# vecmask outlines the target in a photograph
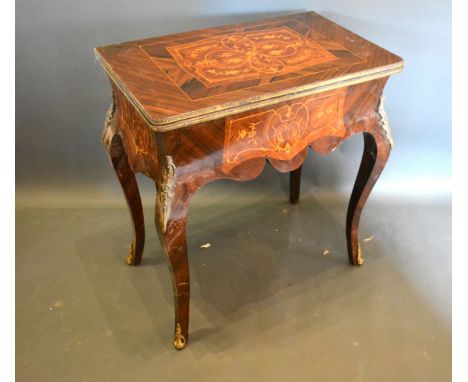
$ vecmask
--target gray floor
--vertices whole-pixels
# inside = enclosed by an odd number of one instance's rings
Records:
[[[124,261],[130,236],[129,218],[124,203],[104,208],[17,208],[16,301],[16,372],[18,381],[409,381],[450,381],[451,358],[451,200],[425,201],[402,201],[381,197],[372,197],[362,217],[361,239],[374,237],[362,244],[366,263],[359,269],[348,265],[345,249],[344,228],[346,201],[340,198],[320,197],[304,193],[299,207],[289,207],[284,195],[243,199],[234,193],[220,206],[220,201],[197,196],[191,206],[188,232],[192,287],[190,344],[183,352],[177,352],[172,348],[173,305],[169,274],[153,228],[152,205],[146,209],[147,242],[142,266],[129,268]],[[199,247],[206,243],[212,244],[207,250]],[[327,257],[322,254],[326,248],[331,252]]]

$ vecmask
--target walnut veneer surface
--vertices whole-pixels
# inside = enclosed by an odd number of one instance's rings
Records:
[[[402,71],[402,59],[313,12],[299,14],[112,45],[95,49],[96,53],[108,75],[113,89],[113,101],[105,121],[103,141],[126,197],[133,223],[134,235],[127,261],[132,266],[141,261],[144,244],[143,210],[134,173],[141,172],[153,179],[156,187],[156,226],[173,279],[175,310],[174,346],[180,350],[186,346],[188,339],[190,283],[186,239],[187,212],[190,199],[198,188],[215,179],[226,178],[244,181],[255,178],[262,172],[266,160],[277,170],[290,173],[290,201],[294,204],[299,201],[301,167],[310,146],[317,153],[326,154],[351,135],[362,132],[364,139],[364,152],[348,208],[346,232],[349,259],[352,265],[361,265],[363,261],[358,239],[358,228],[361,211],[388,158],[393,143],[383,105],[382,92],[389,75]]]

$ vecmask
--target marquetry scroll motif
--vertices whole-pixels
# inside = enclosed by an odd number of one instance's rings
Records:
[[[174,165],[172,157],[168,155],[164,166],[162,170],[160,188],[158,196],[158,202],[159,216],[161,228],[163,233],[166,232],[168,220],[170,216],[172,205],[172,200],[174,195],[176,178],[176,166]]]
[[[308,67],[337,59],[338,58],[318,43],[286,27],[251,32],[243,32],[239,31],[235,33],[215,36],[186,44],[171,46],[167,48],[177,64],[199,80],[207,87],[265,76],[276,76],[295,71]]]
[[[382,128],[384,132],[386,137],[390,144],[390,147],[393,148],[394,142],[391,134],[391,130],[388,118],[388,116],[384,108],[384,103],[385,99],[384,95],[382,95],[379,102],[378,111],[381,123],[381,128]]]
[[[227,118],[226,123],[222,168],[225,174],[244,161],[258,157],[264,157],[282,160],[290,160],[314,141],[324,137],[343,137],[347,134],[343,121],[343,111],[345,95],[345,89],[338,89],[331,92],[323,93],[281,104],[273,108],[254,113],[250,112],[247,116]]]

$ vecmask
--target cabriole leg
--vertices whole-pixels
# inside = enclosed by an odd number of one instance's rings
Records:
[[[364,132],[364,149],[361,163],[351,196],[348,208],[346,230],[348,253],[349,258],[352,265],[362,265],[364,261],[358,239],[358,229],[361,213],[373,187],[378,179],[385,166],[389,156],[391,148],[391,141],[380,130],[373,133]]]
[[[128,162],[128,158],[123,145],[122,139],[115,126],[117,122],[113,118],[115,110],[115,106],[113,103],[107,114],[103,135],[103,142],[123,191],[132,220],[133,230],[133,239],[129,249],[129,253],[126,260],[129,265],[136,265],[141,262],[145,239],[144,218],[142,205],[139,191],[135,176]]]
[[[162,168],[160,181],[157,182],[158,194],[156,202],[156,213],[155,222],[157,231],[172,278],[174,296],[175,318],[174,338],[173,343],[174,347],[178,350],[182,350],[186,346],[188,339],[189,315],[190,288],[189,271],[189,266],[187,254],[186,231],[188,203],[190,197],[183,183],[177,183],[176,174],[176,168],[172,160],[171,156],[167,156]]]

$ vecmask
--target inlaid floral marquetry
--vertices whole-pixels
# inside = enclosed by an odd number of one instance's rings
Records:
[[[225,83],[256,78],[267,75],[282,75],[324,62],[336,60],[335,56],[316,42],[287,28],[277,28],[254,32],[243,32],[217,36],[187,44],[173,46],[167,48],[178,64],[202,82],[209,87]]]
[[[339,89],[334,91],[315,95],[292,101],[285,105],[260,111],[252,112],[240,117],[231,117],[226,119],[226,126],[222,168],[226,173],[245,161],[257,157],[264,157],[282,160],[290,160],[315,140],[325,136],[334,137],[343,137],[346,133],[343,121],[343,108],[345,97],[344,89]]]
[[[293,19],[285,23],[272,22],[262,23],[253,28],[246,25],[221,33],[210,35],[192,36],[188,38],[175,38],[171,40],[140,45],[140,47],[155,64],[154,70],[161,70],[189,99],[200,100],[245,89],[249,89],[264,85],[301,77],[353,64],[365,62],[363,58],[324,36],[312,28],[297,20]]]

